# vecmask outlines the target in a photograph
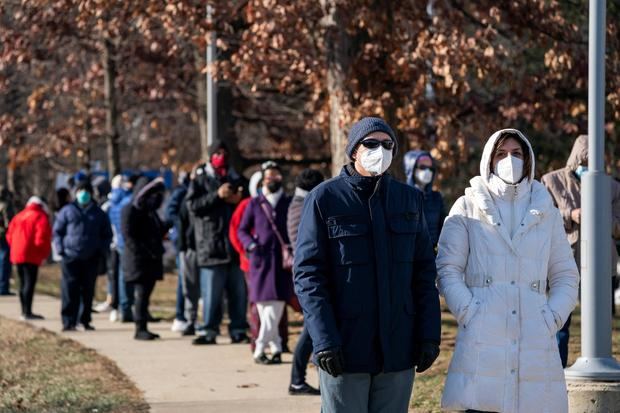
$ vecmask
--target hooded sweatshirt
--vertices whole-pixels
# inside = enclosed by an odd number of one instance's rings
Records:
[[[436,177],[436,172],[434,172],[431,182],[423,188],[417,187],[414,175],[418,161],[421,157],[426,156],[430,158],[433,164],[433,168],[437,171],[437,166],[435,160],[428,151],[415,150],[407,152],[404,156],[404,167],[408,185],[421,189],[424,196],[424,213],[433,247],[437,244],[444,220],[446,216],[443,197],[441,193],[433,190],[433,184]]]

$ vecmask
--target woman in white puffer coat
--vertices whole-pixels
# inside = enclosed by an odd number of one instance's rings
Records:
[[[530,143],[521,132],[514,129],[505,129],[492,134],[485,146],[480,166],[481,175],[473,178],[464,195],[458,199],[445,222],[439,241],[437,264],[439,289],[459,324],[455,350],[449,369],[442,400],[442,408],[446,410],[512,413],[560,413],[568,411],[566,385],[555,336],[577,303],[579,275],[564,229],[562,218],[545,187],[534,179],[535,159]]]

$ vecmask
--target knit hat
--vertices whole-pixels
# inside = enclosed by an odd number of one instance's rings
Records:
[[[394,142],[394,147],[393,154],[396,155],[398,148],[398,143],[393,130],[383,119],[375,117],[365,117],[360,120],[351,126],[348,136],[348,143],[346,149],[346,153],[350,159],[361,141],[373,132],[383,132],[389,135]]]

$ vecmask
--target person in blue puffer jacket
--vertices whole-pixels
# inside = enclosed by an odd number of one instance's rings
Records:
[[[429,233],[433,246],[437,246],[442,227],[446,216],[443,197],[439,191],[433,190],[433,185],[437,172],[437,167],[435,159],[431,156],[430,152],[421,150],[408,151],[404,156],[404,167],[408,185],[412,186],[418,189],[423,193],[424,199],[424,211]]]
[[[78,320],[85,330],[94,330],[91,324],[91,310],[96,280],[97,264],[109,246],[113,236],[110,223],[106,214],[97,206],[92,197],[93,189],[89,181],[83,181],[76,188],[76,201],[65,206],[59,213],[53,226],[53,240],[57,252],[62,258],[62,278],[61,282],[63,331],[70,331],[77,329]]]

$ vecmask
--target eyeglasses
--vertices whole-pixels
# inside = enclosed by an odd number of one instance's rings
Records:
[[[417,166],[416,165],[416,169],[423,170],[429,170],[433,172],[435,171],[435,168],[431,166],[421,165]]]
[[[386,149],[391,150],[394,148],[394,141],[390,140],[385,140],[381,141],[376,139],[369,139],[361,141],[363,142],[360,143],[365,147],[369,149],[373,149],[377,148],[381,145],[382,147]]]

